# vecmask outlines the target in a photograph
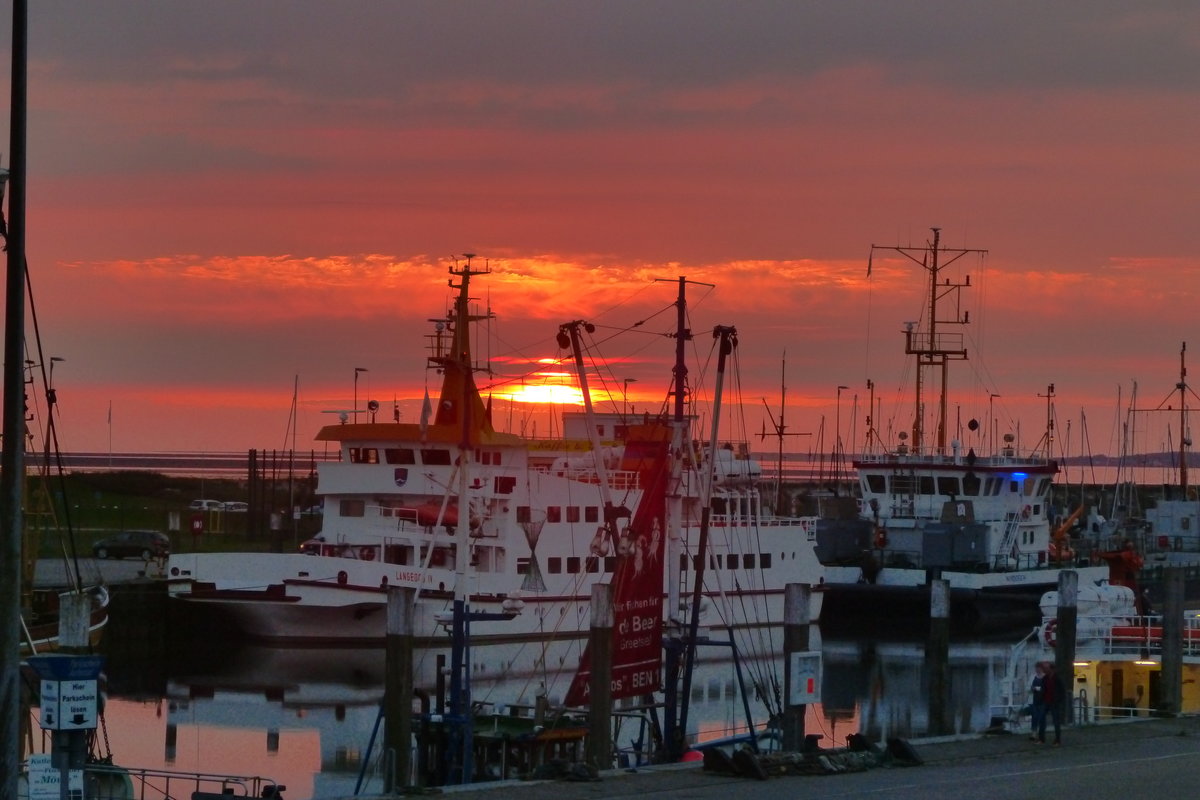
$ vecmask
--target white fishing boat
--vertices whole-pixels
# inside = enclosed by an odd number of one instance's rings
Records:
[[[443,641],[459,598],[470,606],[469,635],[475,644],[587,637],[591,585],[614,580],[619,571],[659,576],[643,615],[661,617],[679,629],[689,624],[698,567],[705,568],[699,623],[705,629],[781,625],[784,585],[820,582],[821,568],[814,554],[815,520],[775,517],[764,509],[757,482],[762,470],[739,442],[696,444],[682,420],[591,411],[564,415],[562,440],[529,439],[494,429],[473,377],[470,341],[469,279],[481,273],[468,261],[450,269],[458,296],[452,313],[431,337],[429,365],[442,375],[441,395],[420,423],[344,421],[321,429],[316,439],[338,446],[340,461],[319,464],[318,492],[324,505],[322,532],[296,553],[173,553],[168,564],[169,594],[176,603],[222,611],[245,635],[270,642],[381,642],[385,634],[385,594],[390,585],[417,589],[417,636]],[[696,555],[705,506],[709,511],[707,557]],[[638,512],[652,495],[664,510],[638,519]]]
[[[827,568],[822,625],[864,620],[894,627],[928,624],[930,579],[947,579],[951,588],[951,626],[961,632],[1038,624],[1038,601],[1045,590],[1055,587],[1062,568],[1077,570],[1081,586],[1107,578],[1107,567],[1078,564],[1065,525],[1052,527],[1051,487],[1059,466],[1052,456],[1051,385],[1047,393],[1047,431],[1038,453],[1019,453],[1012,434],[1006,433],[992,455],[982,455],[995,439],[993,420],[968,422],[962,440],[950,437],[948,390],[950,362],[967,360],[968,352],[960,326],[968,324],[968,314],[960,310],[959,294],[971,281],[945,278],[940,271],[961,257],[987,251],[943,247],[936,227],[931,240],[922,248],[886,247],[918,263],[928,274],[927,306],[920,322],[905,325],[905,354],[916,357],[914,410],[910,435],[902,430],[893,442],[883,442],[872,427],[872,448],[854,461],[861,493],[857,518],[822,521],[818,534],[818,555]],[[925,406],[925,380],[940,381],[937,406]],[[933,409],[935,431],[927,436],[925,417]]]

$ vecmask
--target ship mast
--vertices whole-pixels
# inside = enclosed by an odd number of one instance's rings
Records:
[[[916,329],[916,323],[906,323],[905,353],[916,357],[914,420],[912,430],[914,454],[926,453],[924,422],[924,386],[926,369],[936,369],[940,376],[940,385],[936,437],[933,452],[944,455],[946,451],[946,432],[948,424],[948,366],[950,361],[968,359],[962,333],[939,333],[939,326],[965,325],[969,323],[969,312],[960,312],[960,293],[962,288],[971,286],[969,275],[960,283],[940,278],[940,271],[967,254],[987,254],[985,249],[945,248],[940,245],[940,227],[932,227],[933,239],[924,247],[871,245],[871,256],[877,250],[889,250],[901,254],[926,270],[929,277],[929,292],[925,330]],[[938,318],[938,304],[948,299],[954,308],[952,317]]]

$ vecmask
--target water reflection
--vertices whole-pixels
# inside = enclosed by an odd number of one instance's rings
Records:
[[[136,766],[268,776],[288,786],[287,800],[351,794],[364,764],[377,758],[382,732],[377,727],[384,683],[383,649],[282,648],[243,644],[172,645],[151,665],[137,663],[149,653],[132,656],[116,641],[110,651],[109,732],[118,762]],[[929,670],[922,641],[824,640],[815,635],[813,645],[822,652],[821,703],[809,708],[806,731],[821,735],[823,746],[843,745],[847,735],[861,730],[873,739],[922,736],[930,731]],[[744,659],[740,677],[726,647],[704,654],[693,683],[689,733],[693,739],[710,740],[746,730],[742,686],[755,724],[762,726],[782,695],[782,662],[778,657]],[[564,643],[481,648],[473,653],[473,697],[480,708],[505,714],[512,706],[532,706],[542,694],[553,703],[565,693],[571,675],[559,666],[576,663],[580,641]],[[951,644],[947,716],[954,731],[982,731],[992,723],[1010,675],[1026,675],[1034,654],[1015,654],[1010,642]],[[449,650],[418,649],[414,684],[427,690],[435,704]],[[367,768],[365,789],[380,790],[382,781]],[[134,682],[118,678],[132,669],[142,676]],[[633,741],[643,734],[631,724],[627,739]],[[367,758],[373,735],[377,737],[374,756]]]

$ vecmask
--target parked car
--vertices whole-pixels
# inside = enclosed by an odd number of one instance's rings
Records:
[[[189,510],[210,511],[219,511],[224,510],[225,504],[220,501],[208,499],[199,499],[192,501],[189,505]]]
[[[156,531],[142,530],[122,531],[112,536],[94,542],[92,549],[94,557],[100,559],[115,558],[138,557],[148,561],[152,558],[166,557],[170,552],[170,540],[166,535]]]
[[[224,509],[226,512],[243,513],[248,511],[248,506],[247,502],[233,501],[231,502],[227,502],[223,504]]]

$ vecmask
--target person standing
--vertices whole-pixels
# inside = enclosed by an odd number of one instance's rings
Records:
[[[1039,743],[1045,743],[1045,734],[1046,720],[1047,714],[1052,721],[1054,729],[1054,746],[1061,745],[1061,727],[1062,713],[1066,700],[1066,690],[1063,682],[1055,670],[1053,662],[1045,662],[1042,690],[1044,708],[1037,731],[1037,739]]]
[[[1030,690],[1032,698],[1030,703],[1031,717],[1031,728],[1030,741],[1039,742],[1038,734],[1039,730],[1044,732],[1046,709],[1044,693],[1045,674],[1042,662],[1038,662],[1035,666],[1035,674],[1031,684]]]

